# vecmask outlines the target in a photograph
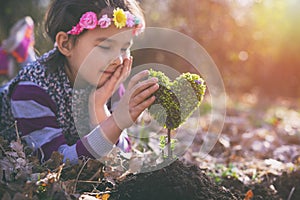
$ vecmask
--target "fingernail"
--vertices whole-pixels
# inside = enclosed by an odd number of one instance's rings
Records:
[[[154,77],[152,77],[151,80],[155,82],[158,82],[158,78]]]
[[[143,74],[145,74],[149,75],[150,72],[147,70],[142,71]]]

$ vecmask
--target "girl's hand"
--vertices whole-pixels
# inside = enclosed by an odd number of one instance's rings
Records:
[[[131,70],[133,57],[128,57],[130,58],[125,58],[123,64],[120,65],[109,80],[106,81],[104,85],[98,88],[91,92],[89,99],[89,107],[90,121],[93,126],[97,125],[102,121],[106,119],[110,116],[110,113],[107,108],[106,104],[109,99],[120,85],[129,75]]]
[[[141,81],[140,80],[145,77],[149,76],[149,71],[145,70],[135,75],[129,82],[127,90],[124,95],[121,99],[112,115],[115,122],[121,131],[122,130],[131,126],[136,121],[140,114],[154,102],[155,98],[154,96],[151,96],[159,87],[157,78],[152,78],[147,80]]]

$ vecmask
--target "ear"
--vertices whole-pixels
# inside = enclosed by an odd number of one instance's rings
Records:
[[[56,43],[59,51],[65,56],[69,56],[71,55],[72,43],[69,39],[69,38],[68,34],[62,31],[61,31],[57,33],[56,38]]]

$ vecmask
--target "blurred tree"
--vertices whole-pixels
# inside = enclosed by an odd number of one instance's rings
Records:
[[[299,19],[300,15],[298,11],[296,11],[300,6],[299,2],[292,0],[283,1],[279,0],[271,1],[265,1],[259,4],[255,4],[253,8],[254,16],[253,14],[254,25],[254,31],[258,36],[256,40],[254,48],[256,52],[256,61],[259,61],[260,65],[252,67],[260,68],[256,78],[260,86],[263,86],[264,91],[274,94],[277,94],[285,96],[300,96],[300,78],[299,80],[300,72],[300,60],[298,54],[300,47],[300,36]]]
[[[246,54],[245,48],[251,44],[251,36],[249,33],[250,25],[241,22],[247,19],[236,18],[231,11],[231,7],[223,1],[207,0],[201,0],[177,1],[173,0],[159,1],[149,0],[151,1],[144,2],[144,6],[146,14],[147,24],[149,26],[167,27],[181,32],[193,38],[203,46],[213,59],[222,73],[227,87],[231,88],[231,90],[238,88],[246,88],[249,84],[251,78],[247,76],[243,78],[242,82],[238,78],[234,79],[233,77],[239,77],[241,72],[249,69],[244,67],[245,63],[245,59],[239,59],[239,55],[243,50]],[[178,59],[170,59],[166,55],[163,63],[167,62],[171,66],[175,66],[184,64],[186,66],[181,66],[182,69],[189,69],[189,63],[178,62]]]
[[[201,44],[208,52],[219,68],[223,77],[228,94],[234,94],[244,92],[251,92],[258,89],[264,94],[300,97],[300,60],[297,55],[300,49],[300,34],[298,9],[300,5],[296,0],[288,0],[284,1],[280,0],[232,0],[228,1],[212,0],[195,0],[181,1],[169,0],[161,1],[149,0],[144,2],[143,0],[148,26],[168,27],[177,30],[190,36]],[[176,65],[177,61],[173,59],[173,64],[168,66]],[[171,62],[166,56],[166,61]]]

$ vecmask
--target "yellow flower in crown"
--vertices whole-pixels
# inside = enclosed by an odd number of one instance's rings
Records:
[[[123,9],[117,8],[118,9],[114,9],[113,14],[113,19],[114,23],[117,28],[121,28],[125,26],[126,24],[127,18],[126,14]]]

